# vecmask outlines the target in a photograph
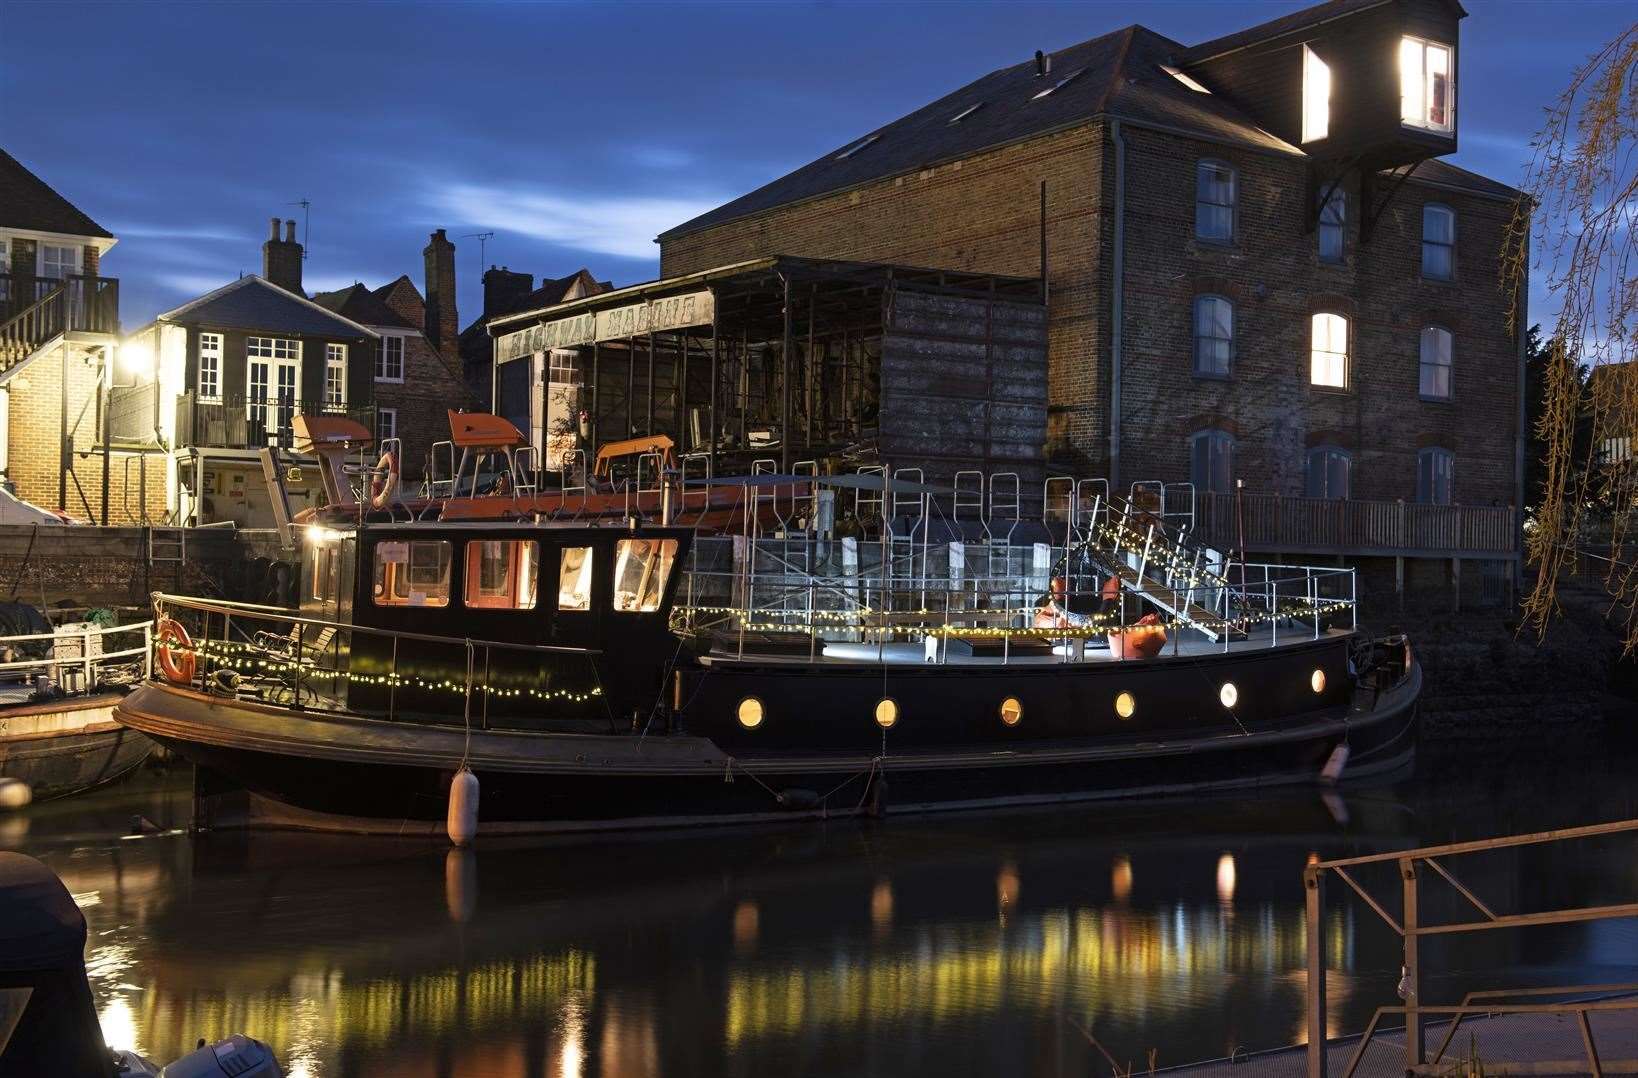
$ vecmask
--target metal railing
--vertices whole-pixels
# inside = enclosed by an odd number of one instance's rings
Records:
[[[1506,506],[1436,505],[1402,501],[1298,498],[1266,493],[1201,493],[1197,496],[1196,535],[1201,541],[1225,548],[1240,549],[1242,536],[1246,548],[1304,553],[1330,553],[1508,558],[1519,554],[1516,510]]]
[[[282,607],[154,593],[154,649],[192,655],[192,675],[184,684],[201,692],[290,708],[397,720],[413,714],[420,723],[488,728],[501,711],[495,701],[518,700],[535,707],[544,700],[599,700],[603,694],[593,648],[517,643],[380,629],[304,615]],[[185,628],[189,644],[180,644],[166,630],[172,620]],[[177,684],[165,671],[162,659],[151,676]],[[448,707],[451,692],[462,695],[459,708]],[[567,687],[557,685],[564,674],[579,678]],[[356,670],[353,659],[361,653],[366,657]],[[375,644],[359,648],[361,637]]]
[[[373,432],[375,428],[375,408],[371,406],[354,407],[327,401],[314,401],[285,396],[229,396],[205,398],[193,390],[176,397],[176,438],[179,445],[243,449],[259,449],[272,445],[289,450],[294,444],[293,421],[296,416],[308,414],[343,415],[353,418]]]
[[[139,664],[143,679],[151,675],[152,621],[141,621],[106,627],[100,626],[0,637],[0,654],[12,654],[22,650],[35,650],[46,644],[50,654],[35,658],[0,661],[0,680],[39,674],[50,677],[65,691],[91,693],[104,683],[126,683],[131,680],[129,667]],[[109,650],[106,643],[109,636],[141,635],[141,644]],[[66,672],[71,672],[79,678],[79,685],[74,685]],[[117,668],[121,672],[117,678],[112,674]],[[78,654],[64,654],[72,650]]]
[[[71,332],[118,333],[118,279],[77,275],[59,279],[28,277],[0,273],[0,370],[22,361],[56,336]]]
[[[1593,1075],[1617,1064],[1600,1060],[1587,1015],[1601,1011],[1638,1009],[1638,999],[1583,999],[1552,1003],[1508,1004],[1495,1001],[1512,997],[1632,993],[1638,985],[1583,985],[1471,991],[1459,1006],[1422,1003],[1420,942],[1423,938],[1508,928],[1528,928],[1638,916],[1638,902],[1523,913],[1497,913],[1454,875],[1441,860],[1467,854],[1636,832],[1638,819],[1565,829],[1456,843],[1313,863],[1305,869],[1307,952],[1307,1061],[1310,1078],[1327,1077],[1326,1011],[1326,960],[1321,925],[1325,877],[1330,874],[1349,886],[1403,941],[1403,977],[1399,988],[1405,1004],[1377,1008],[1342,1074],[1351,1078],[1362,1061],[1382,1019],[1392,1014],[1404,1016],[1404,1072],[1411,1074],[1452,1073],[1443,1058],[1463,1018],[1479,1014],[1575,1014]],[[1481,919],[1451,923],[1426,923],[1422,916],[1420,880],[1423,865],[1444,881]],[[1393,864],[1401,884],[1400,916],[1396,917],[1354,877],[1362,866]],[[1484,1073],[1581,1073],[1582,1061],[1533,1061],[1525,1071],[1510,1071],[1505,1064],[1486,1060]],[[1451,1017],[1451,1025],[1431,1061],[1426,1056],[1424,1017]],[[1622,1074],[1638,1064],[1622,1062]]]

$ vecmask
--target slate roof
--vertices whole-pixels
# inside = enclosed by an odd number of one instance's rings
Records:
[[[1466,193],[1509,201],[1517,200],[1523,193],[1508,185],[1462,168],[1442,159],[1432,158],[1422,162],[1415,169],[1410,182],[1462,191]],[[1397,174],[1401,170],[1392,170],[1389,174]]]
[[[184,324],[200,324],[226,328],[315,335],[339,335],[351,338],[378,336],[364,325],[253,275],[247,275],[177,308],[160,314],[156,320]]]
[[[314,294],[312,302],[365,326],[418,329],[383,302],[382,295],[391,285],[373,292],[361,283],[355,283],[347,288]]]
[[[93,220],[25,167],[7,152],[0,150],[0,226],[99,238],[113,239],[113,235]]]
[[[1393,0],[1330,0],[1190,47],[1178,53],[1178,62],[1185,65],[1199,62],[1249,45],[1313,27],[1335,18],[1352,14],[1388,3]]]
[[[781,178],[661,234],[662,239],[795,202],[988,150],[1016,141],[1081,124],[1101,114],[1199,132],[1210,137],[1293,154],[1301,152],[1258,127],[1249,117],[1220,96],[1195,92],[1159,68],[1184,47],[1144,27],[1134,25],[1052,53],[1050,73],[1038,77],[1034,59],[996,71],[866,135],[874,140],[844,158],[858,139]],[[974,104],[981,106],[958,121],[954,119]]]

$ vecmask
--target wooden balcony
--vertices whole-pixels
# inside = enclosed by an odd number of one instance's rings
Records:
[[[1201,493],[1196,505],[1196,536],[1221,550],[1240,547],[1240,527],[1244,528],[1244,546],[1249,550],[1297,554],[1426,557],[1496,560],[1519,558],[1516,510],[1511,507],[1424,504],[1404,501],[1330,500],[1245,492],[1240,495]]]
[[[373,432],[375,428],[375,409],[371,406],[356,407],[288,398],[271,399],[238,397],[203,399],[191,391],[175,398],[177,447],[259,449],[270,445],[289,450],[293,445],[292,424],[295,416],[305,414],[329,414],[350,416]]]
[[[110,344],[119,331],[118,279],[80,275],[59,279],[50,279],[0,274],[0,370],[27,359],[44,345],[59,337]]]

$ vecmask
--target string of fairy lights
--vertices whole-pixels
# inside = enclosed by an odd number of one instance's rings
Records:
[[[345,681],[349,684],[465,695],[467,689],[464,679],[430,678],[393,672],[377,674],[322,669],[311,663],[289,658],[270,657],[265,650],[254,645],[234,642],[210,641],[188,646],[167,639],[162,645],[174,656],[188,656],[213,662],[212,672],[224,670],[244,675],[251,672],[270,674],[293,674],[297,672],[322,680]],[[600,685],[585,689],[542,689],[531,687],[511,687],[474,682],[471,691],[495,698],[527,698],[539,701],[582,703],[603,696]]]

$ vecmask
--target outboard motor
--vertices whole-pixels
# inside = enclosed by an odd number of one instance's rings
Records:
[[[270,1049],[262,1043],[238,1033],[211,1045],[201,1047],[158,1070],[149,1062],[131,1052],[116,1052],[117,1075],[121,1078],[283,1078]]]

